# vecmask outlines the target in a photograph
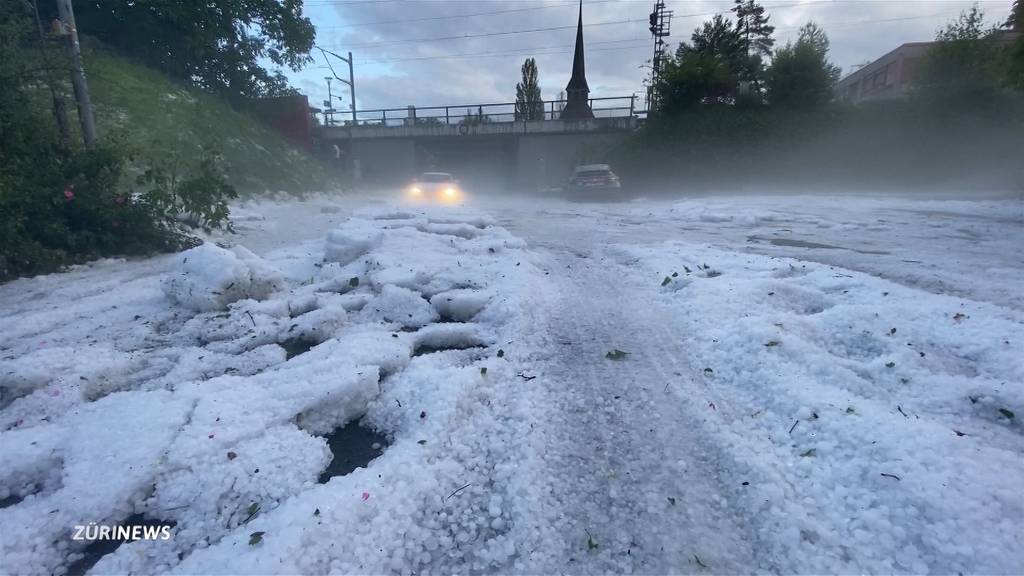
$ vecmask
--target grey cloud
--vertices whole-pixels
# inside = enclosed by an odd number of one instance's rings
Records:
[[[456,104],[513,100],[520,67],[525,57],[536,56],[544,98],[554,98],[569,79],[577,7],[571,0],[496,0],[482,1],[434,0],[336,4],[331,7],[340,19],[357,26],[342,27],[319,26],[317,42],[336,51],[352,51],[355,55],[359,108],[370,108]],[[847,71],[853,64],[878,57],[903,42],[929,40],[940,26],[972,2],[955,0],[821,2],[806,0],[796,7],[796,0],[764,2],[776,26],[779,45],[795,37],[797,27],[812,19],[824,26],[832,41],[832,59]],[[653,1],[592,1],[584,3],[585,38],[587,46],[587,73],[593,96],[621,96],[640,92],[653,45],[645,22]],[[728,10],[732,2],[668,0],[677,17],[672,21],[673,48],[714,11]],[[449,36],[459,36],[569,25],[563,30],[434,41],[404,41]],[[1006,16],[1008,0],[982,3],[993,22]],[[312,88],[323,70],[300,74]],[[469,17],[460,15],[507,10],[504,14]],[[595,24],[628,19],[636,22],[601,26]],[[867,23],[860,22],[907,17],[915,19]],[[469,53],[475,57],[436,58]],[[414,22],[395,21],[422,18],[438,19]],[[525,11],[519,9],[544,6],[548,8]],[[944,13],[940,17],[918,18],[937,13]],[[310,98],[318,103],[324,96]]]

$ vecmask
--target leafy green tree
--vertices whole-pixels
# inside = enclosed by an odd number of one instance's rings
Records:
[[[681,59],[693,54],[715,57],[725,62],[733,73],[739,73],[743,65],[746,48],[742,37],[729,21],[721,15],[716,15],[712,20],[706,21],[692,33],[690,45],[682,42],[676,52],[676,58]]]
[[[544,105],[541,95],[541,90],[538,83],[538,70],[534,58],[527,58],[521,68],[522,80],[516,87],[516,107],[515,116],[517,120],[544,120]]]
[[[996,28],[985,25],[983,12],[976,6],[962,13],[959,17],[937,33],[936,41],[922,60],[915,77],[914,95],[920,98],[949,105],[971,106],[993,101],[1000,92],[1004,77],[1001,68],[1000,48],[996,40]]]
[[[1024,34],[1021,34],[1015,41],[1004,49],[1003,59],[1004,77],[1005,84],[1009,87],[1024,92]],[[1020,0],[1015,0],[1005,27],[1016,32],[1024,32],[1024,3]]]
[[[656,89],[661,113],[672,114],[701,103],[731,102],[735,99],[738,81],[745,57],[742,41],[731,22],[719,14],[711,20],[705,22],[693,32],[689,43],[682,42],[676,51],[674,58],[667,57]]]
[[[741,41],[745,57],[739,67],[740,80],[751,83],[756,91],[760,93],[761,83],[765,60],[771,57],[774,44],[773,34],[775,27],[769,23],[770,17],[763,6],[757,4],[755,0],[734,0],[735,5],[731,10],[736,14],[736,25],[735,30]]]
[[[1022,36],[1004,50],[1004,78],[1006,86],[1019,91],[1024,91],[1024,36]]]
[[[468,125],[475,125],[488,124],[492,122],[490,116],[483,113],[482,107],[478,107],[476,111],[468,107],[465,114],[459,122],[459,124]]]
[[[766,85],[769,102],[774,105],[798,108],[809,108],[822,105],[830,101],[833,96],[834,87],[839,78],[841,69],[828,61],[829,42],[826,32],[814,22],[809,22],[801,28],[796,43],[788,43],[783,47],[776,51],[772,64],[767,71]]]
[[[736,76],[728,61],[720,56],[693,52],[686,54],[681,58],[670,59],[666,61],[656,89],[661,113],[669,116],[701,104],[731,101],[735,96],[737,85]]]
[[[279,69],[286,66],[296,71],[311,60],[309,53],[313,45],[315,30],[309,19],[302,15],[303,0],[150,0],[131,2],[120,0],[87,0],[75,4],[76,17],[80,33],[95,37],[125,54],[140,59],[148,65],[189,84],[236,98],[275,95],[288,92],[287,81]],[[265,70],[264,62],[270,62],[276,69]],[[53,18],[52,7],[44,17]]]
[[[775,29],[773,25],[769,24],[770,16],[765,13],[765,8],[752,0],[735,0],[735,6],[731,9],[736,15],[736,30],[743,41],[745,49],[749,55],[758,55],[762,57],[771,57],[774,42],[772,35]]]
[[[1019,0],[1014,0],[1011,8],[1011,12],[1005,24],[1006,28],[1017,31],[1024,29],[1024,4]]]

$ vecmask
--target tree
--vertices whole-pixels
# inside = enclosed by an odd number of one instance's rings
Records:
[[[1000,50],[995,37],[996,28],[985,25],[983,12],[976,6],[964,12],[955,20],[937,33],[936,41],[922,60],[914,80],[914,92],[917,97],[947,104],[969,106],[993,100],[1001,90],[1002,76]]]
[[[730,21],[717,14],[712,20],[706,21],[692,33],[690,43],[682,42],[676,51],[674,59],[666,56],[658,83],[655,87],[661,112],[671,114],[698,104],[717,102],[730,102],[735,98],[738,78],[744,58],[742,42]]]
[[[140,59],[148,65],[189,84],[236,98],[277,95],[288,91],[286,79],[279,69],[285,65],[296,71],[311,60],[309,53],[313,45],[315,30],[309,19],[302,15],[303,0],[148,0],[144,2],[125,2],[121,0],[84,0],[74,6],[80,33],[95,37],[123,53]],[[263,67],[266,61],[277,68],[269,71]],[[55,17],[50,13],[44,15],[45,20]]]
[[[686,54],[681,58],[667,59],[658,83],[655,88],[658,95],[659,111],[667,115],[675,114],[700,104],[731,101],[736,92],[736,76],[726,60],[719,56],[693,52]]]
[[[515,116],[516,120],[544,120],[544,106],[538,81],[538,70],[534,58],[527,58],[521,68],[522,81],[516,84],[516,101]]]
[[[742,47],[746,57],[742,64],[740,79],[752,83],[759,89],[760,77],[764,67],[764,60],[771,57],[774,44],[773,34],[775,29],[769,22],[770,17],[765,13],[765,9],[754,0],[734,0],[735,4],[731,10],[736,14],[736,32],[742,42]]]
[[[700,28],[696,29],[691,36],[691,44],[681,43],[676,52],[677,59],[681,59],[690,54],[698,54],[704,56],[712,56],[720,59],[727,63],[731,70],[738,73],[743,65],[743,57],[746,49],[742,37],[729,21],[720,15],[716,15],[711,21],[705,21]]]
[[[460,121],[459,124],[466,125],[478,125],[491,123],[491,117],[483,113],[482,106],[480,106],[475,112],[470,108],[466,108],[466,113]]]
[[[1012,88],[1024,91],[1024,34],[1021,34],[1013,43],[1004,49],[1004,78],[1007,85]],[[1005,27],[1017,32],[1024,32],[1024,3],[1020,0],[1015,0]]]
[[[829,41],[827,35],[822,28],[813,22],[809,22],[801,28],[796,42],[787,44],[776,52],[772,64],[767,71],[766,84],[769,102],[774,105],[798,108],[808,108],[822,105],[830,101],[833,96],[834,87],[839,78],[841,69],[827,60]]]

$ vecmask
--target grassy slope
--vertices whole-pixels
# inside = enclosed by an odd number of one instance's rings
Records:
[[[242,194],[283,191],[298,193],[336,187],[337,183],[317,160],[297,150],[253,117],[235,110],[225,101],[215,96],[186,88],[155,71],[117,56],[91,43],[86,49],[85,62],[93,102],[101,135],[116,133],[124,137],[129,145],[145,156],[176,154],[185,159],[199,157],[204,144],[212,144],[226,158],[232,183]],[[78,122],[72,110],[72,123]]]

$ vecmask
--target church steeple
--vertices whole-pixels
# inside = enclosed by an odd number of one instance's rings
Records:
[[[589,88],[585,75],[585,59],[583,33],[582,8],[582,0],[580,0],[578,22],[572,71],[572,75],[566,88],[567,98],[567,103],[561,114],[561,119],[589,119],[594,117],[589,104]]]

